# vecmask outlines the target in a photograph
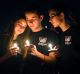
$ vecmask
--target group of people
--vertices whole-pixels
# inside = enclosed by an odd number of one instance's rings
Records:
[[[42,22],[42,21],[44,17],[41,13],[36,10],[30,10],[25,12],[25,18],[20,18],[13,23],[13,31],[11,35],[10,36],[8,43],[5,45],[7,45],[6,49],[3,49],[7,52],[2,56],[0,57],[1,69],[2,69],[9,74],[15,74],[13,73],[22,74],[39,74],[37,73],[44,74],[70,74],[74,73],[78,74],[79,72],[79,68],[77,67],[80,67],[79,65],[80,59],[79,60],[80,52],[80,47],[79,42],[80,44],[79,34],[78,36],[79,32],[77,28],[71,24],[69,20],[67,15],[65,15],[65,12],[60,9],[54,8],[49,10],[49,21],[55,29],[55,31],[57,27],[58,28],[60,29],[58,33],[49,29],[44,28]],[[30,33],[27,33],[27,27],[29,27],[30,31]],[[3,65],[3,69],[2,67]]]

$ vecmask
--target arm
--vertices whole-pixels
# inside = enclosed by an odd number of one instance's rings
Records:
[[[51,62],[56,61],[57,56],[56,55],[54,52],[50,52],[49,55],[45,55],[37,51],[36,56],[43,60],[43,61],[47,62]]]
[[[40,52],[35,48],[32,48],[32,55],[33,55],[41,59],[46,62],[55,62],[57,58],[58,53],[55,53],[59,51],[53,51],[49,52],[49,55],[46,55]]]

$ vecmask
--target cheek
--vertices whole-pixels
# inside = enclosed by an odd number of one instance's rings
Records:
[[[38,25],[39,23],[40,22],[36,21],[32,23],[35,25]]]
[[[16,33],[18,31],[18,27],[17,26],[14,30]]]
[[[51,22],[51,24],[55,27],[57,27],[59,23],[60,22],[56,19],[53,19]]]
[[[20,31],[22,34],[25,30],[26,29],[21,29]]]
[[[60,22],[58,19],[54,19],[54,23],[57,24],[61,23]]]

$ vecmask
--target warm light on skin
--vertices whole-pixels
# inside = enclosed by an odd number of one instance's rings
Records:
[[[29,40],[26,40],[26,45],[24,46],[30,46],[30,44]]]
[[[13,47],[11,48],[18,48],[19,49],[18,45],[16,44],[18,43],[14,43]]]

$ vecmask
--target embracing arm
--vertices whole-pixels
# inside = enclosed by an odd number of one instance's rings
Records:
[[[47,62],[52,62],[56,61],[57,57],[56,53],[54,52],[50,52],[49,55],[46,55],[39,52],[37,52],[36,55],[38,57],[44,61]]]
[[[46,55],[38,51],[37,49],[33,48],[32,49],[32,55],[33,55],[41,59],[46,62],[55,62],[58,56],[58,51],[56,50],[57,51],[52,51],[48,53],[50,54]]]

